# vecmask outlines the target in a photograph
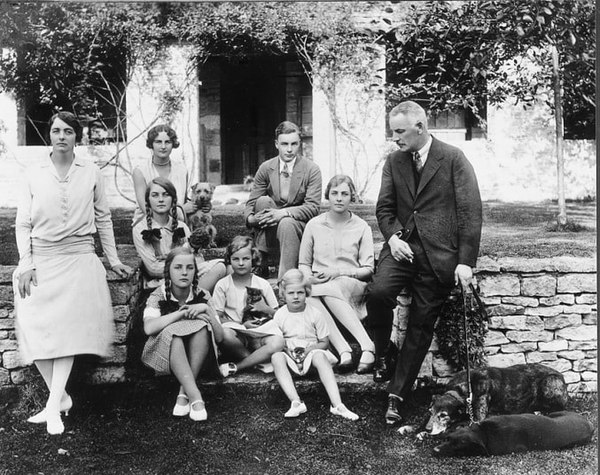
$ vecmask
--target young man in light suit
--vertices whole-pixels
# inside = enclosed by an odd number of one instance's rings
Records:
[[[279,245],[280,252],[278,277],[280,278],[287,270],[297,267],[300,242],[306,222],[317,215],[320,210],[322,187],[322,179],[320,169],[314,162],[299,155],[301,140],[299,127],[292,122],[284,121],[275,130],[275,145],[280,155],[261,164],[254,178],[253,186],[245,208],[245,220],[248,227],[253,229],[256,245],[266,263],[267,254]]]
[[[431,136],[428,131],[425,111],[416,102],[409,101],[398,104],[389,114],[389,125],[399,149],[388,156],[382,172],[382,182],[376,208],[377,220],[385,241],[367,299],[368,320],[372,329],[376,352],[374,380],[380,382],[391,380],[387,388],[389,395],[385,422],[392,424],[400,421],[399,407],[409,394],[431,343],[438,312],[453,286],[460,284],[466,290],[473,279],[472,269],[476,264],[480,243],[482,220],[482,205],[478,185],[472,166],[460,150]],[[405,287],[411,290],[412,298],[404,343],[399,350],[389,342],[398,292]],[[395,357],[397,361],[394,369],[390,363]]]

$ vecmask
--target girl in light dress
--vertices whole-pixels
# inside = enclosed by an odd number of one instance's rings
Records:
[[[267,373],[273,372],[269,360],[273,353],[282,349],[284,344],[282,336],[272,322],[262,324],[254,320],[243,321],[243,310],[246,305],[247,287],[251,287],[262,291],[263,299],[251,305],[253,312],[259,312],[269,317],[273,315],[278,307],[278,301],[268,281],[253,274],[253,269],[259,264],[260,256],[252,238],[245,236],[235,236],[226,249],[225,263],[231,265],[232,273],[219,281],[215,286],[212,302],[224,328],[224,338],[221,347],[226,356],[235,361],[221,364],[219,368],[221,373],[225,377],[255,366],[260,370]]]
[[[325,195],[330,204],[330,209],[307,223],[300,246],[298,267],[313,284],[310,303],[322,311],[327,320],[332,345],[340,356],[340,362],[337,368],[339,372],[352,370],[351,348],[337,327],[334,319],[347,329],[360,345],[362,352],[356,373],[370,373],[374,365],[374,345],[360,320],[366,316],[365,291],[367,284],[374,272],[374,248],[371,228],[364,220],[352,213],[349,209],[351,203],[356,201],[356,190],[352,179],[346,175],[335,175],[329,182],[326,188]]]
[[[188,226],[178,218],[178,200],[175,186],[168,179],[161,177],[156,177],[149,182],[144,195],[146,215],[146,219],[138,222],[133,229],[133,241],[137,252],[142,261],[144,270],[144,287],[151,289],[158,287],[163,281],[165,258],[172,248],[186,245],[190,232]],[[217,281],[228,273],[222,259],[216,259],[205,262],[200,254],[196,258],[199,271],[199,286],[212,292]]]
[[[285,347],[283,351],[275,353],[271,358],[277,380],[291,403],[289,410],[283,416],[289,418],[297,417],[308,409],[297,393],[291,374],[305,375],[312,366],[316,369],[329,397],[331,403],[330,412],[335,415],[351,420],[357,420],[359,416],[347,408],[342,402],[332,366],[338,361],[333,354],[328,350],[329,342],[327,325],[321,312],[306,301],[311,292],[311,284],[301,271],[292,268],[284,274],[280,283],[280,289],[286,304],[277,311],[273,320],[282,332],[285,339]]]
[[[179,392],[172,412],[174,416],[188,416],[195,421],[202,421],[208,419],[205,404],[196,382],[200,370],[212,351],[216,362],[216,345],[223,339],[223,330],[213,309],[208,305],[209,293],[198,287],[196,262],[191,249],[179,247],[172,250],[165,259],[165,282],[151,294],[147,301],[143,316],[144,332],[149,336],[142,355],[142,362],[160,374],[174,374],[180,384]]]

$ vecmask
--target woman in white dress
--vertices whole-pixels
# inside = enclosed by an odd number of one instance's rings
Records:
[[[330,210],[312,219],[307,223],[301,242],[299,257],[299,269],[312,281],[313,289],[310,301],[326,315],[332,317],[345,327],[360,345],[362,353],[357,370],[358,374],[370,372],[374,364],[374,345],[360,321],[366,316],[365,303],[364,299],[366,286],[374,271],[374,249],[372,232],[368,224],[349,210],[350,203],[355,201],[356,191],[355,186],[351,178],[345,175],[335,175],[328,183],[325,194],[330,203]],[[339,372],[349,371],[352,366],[351,349],[339,331],[334,321],[329,317],[330,341],[340,355]]]
[[[171,159],[172,150],[178,148],[180,144],[175,131],[169,125],[161,124],[153,127],[147,132],[146,147],[153,151],[151,157],[138,167],[133,170],[133,181],[137,204],[133,219],[133,227],[146,216],[145,189],[153,178],[160,177],[168,179],[175,187],[178,199],[178,205],[180,209],[180,218],[185,220],[187,215],[194,213],[197,209],[195,203],[186,199],[189,186],[189,181],[187,169],[183,163]]]
[[[16,327],[21,359],[26,363],[34,362],[50,390],[45,409],[27,420],[34,423],[46,423],[49,434],[61,434],[65,429],[59,413],[66,412],[72,407],[72,400],[65,390],[76,354],[108,355],[113,341],[113,316],[105,268],[95,253],[93,233],[98,232],[104,252],[113,271],[125,279],[131,274],[131,269],[121,263],[117,255],[110,212],[105,194],[100,171],[94,164],[75,157],[74,146],[81,137],[82,129],[75,116],[68,112],[58,112],[49,120],[52,151],[49,158],[42,166],[27,170],[18,207],[15,228],[20,261],[13,277],[16,317]]]

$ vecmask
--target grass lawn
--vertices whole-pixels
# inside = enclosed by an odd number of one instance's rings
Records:
[[[579,224],[588,227],[582,232],[550,232],[546,229],[554,220],[557,213],[557,205],[551,202],[524,203],[485,202],[483,210],[484,219],[480,255],[495,257],[549,257],[566,256],[594,257],[596,253],[596,202],[568,203],[568,216]],[[247,233],[243,220],[243,206],[225,205],[213,208],[213,222],[218,230],[217,244],[224,247],[234,235]],[[0,241],[4,244],[0,250],[0,265],[11,265],[19,262],[14,235],[15,208],[0,208]],[[131,223],[132,209],[112,209],[116,239],[118,244],[132,244],[131,231]],[[371,225],[376,242],[382,242],[382,237],[376,222],[374,205],[356,205],[353,210]]]
[[[320,387],[302,392],[309,412],[295,420],[285,420],[282,415],[289,405],[279,388],[266,386],[259,390],[235,389],[218,385],[204,389],[209,419],[206,423],[195,423],[186,418],[178,419],[170,415],[177,388],[171,378],[161,378],[151,387],[127,385],[98,388],[77,386],[72,392],[76,406],[65,420],[66,432],[60,436],[47,437],[44,426],[27,424],[25,413],[0,411],[0,474],[42,473],[47,474],[119,474],[123,473],[142,474],[190,473],[209,474],[401,474],[441,475],[445,474],[526,475],[589,475],[597,473],[597,433],[588,445],[561,451],[534,452],[496,457],[442,458],[432,456],[433,440],[421,442],[410,436],[404,437],[385,425],[382,415],[385,409],[386,397],[384,391],[343,394],[345,403],[362,417],[355,423],[329,415],[326,395]],[[430,396],[426,391],[418,390],[406,409],[407,422],[416,423],[425,416]],[[570,401],[569,409],[582,413],[597,427],[597,398],[588,397]]]

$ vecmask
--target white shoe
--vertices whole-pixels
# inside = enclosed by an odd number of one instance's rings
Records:
[[[43,409],[43,410],[27,419],[27,422],[37,424],[47,423],[46,410],[47,409]],[[60,412],[64,412],[67,417],[69,412],[73,405],[72,399],[68,394],[65,400],[61,400],[60,405]]]
[[[184,394],[178,394],[175,406],[174,407],[172,412],[173,416],[181,417],[186,416],[190,413],[190,406],[188,397]],[[185,399],[186,403],[185,405],[178,404],[177,402],[180,398]]]
[[[333,415],[340,416],[346,419],[350,420],[355,421],[359,419],[359,416],[348,409],[344,404],[341,404],[336,407],[331,406],[330,411]]]
[[[307,409],[305,405],[302,401],[293,401],[291,404],[290,408],[284,415],[285,418],[293,418],[297,417],[302,414],[307,412]]]
[[[223,377],[227,377],[233,375],[237,372],[237,366],[233,363],[224,363],[219,366],[219,370]]]
[[[207,413],[204,402],[203,400],[199,399],[189,404],[189,416],[191,420],[198,421],[207,421]],[[201,409],[195,409],[193,405],[201,405]]]
[[[270,363],[264,363],[260,364],[257,364],[256,367],[258,370],[266,374],[270,374],[274,372],[274,369],[272,364]]]
[[[47,432],[51,435],[58,435],[64,433],[64,425],[60,416],[60,412],[56,413],[47,413],[47,418],[46,422],[47,426]]]

